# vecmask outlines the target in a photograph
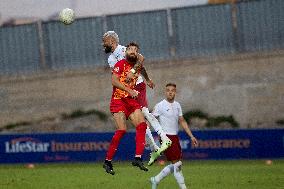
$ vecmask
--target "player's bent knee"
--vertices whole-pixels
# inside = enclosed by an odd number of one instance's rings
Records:
[[[181,171],[182,166],[182,162],[180,161],[176,161],[178,162],[174,163],[174,167],[176,171]]]
[[[138,124],[143,123],[143,122],[147,125],[143,115],[142,115],[138,118],[137,122]]]
[[[141,111],[142,111],[142,112],[145,116],[149,114],[149,112],[148,108],[144,107],[143,107]]]
[[[126,125],[117,125],[117,130],[126,130]]]
[[[145,121],[144,115],[143,115],[141,110],[140,109],[136,109],[138,110],[135,110],[134,115],[136,124],[137,123],[138,124],[142,122],[146,122]]]
[[[152,114],[148,111],[143,111],[143,114],[149,122],[153,122],[157,120],[153,114]]]

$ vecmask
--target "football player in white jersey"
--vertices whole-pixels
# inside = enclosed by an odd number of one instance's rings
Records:
[[[181,161],[182,157],[182,153],[178,135],[179,125],[181,125],[191,140],[192,144],[196,146],[198,143],[197,139],[193,135],[191,131],[188,126],[188,125],[183,116],[181,107],[179,103],[175,101],[176,89],[176,84],[172,83],[168,83],[166,86],[166,90],[165,92],[166,98],[157,104],[156,105],[152,113],[156,117],[157,117],[163,129],[172,142],[172,144],[164,153],[168,161],[172,162],[164,168],[160,173],[150,179],[152,185],[152,189],[156,189],[160,181],[167,176],[172,173],[173,173],[176,180],[178,184],[181,189],[186,189],[186,187],[181,169],[182,163]]]
[[[158,134],[162,141],[160,148],[157,145],[154,140],[149,127],[146,129],[147,140],[152,152],[148,165],[152,165],[161,153],[171,146],[171,140],[167,137],[159,123],[157,119],[150,113],[149,113],[147,100],[146,95],[146,86],[141,76],[139,76],[136,85],[135,89],[139,92],[137,99],[143,108],[142,107],[142,111],[145,117],[150,124]],[[108,58],[108,63],[111,69],[116,63],[121,60],[125,58],[125,54],[126,48],[125,46],[119,45],[119,38],[117,34],[113,31],[107,31],[103,36],[103,46],[106,53],[111,53]],[[154,85],[153,81],[149,78],[144,66],[141,65],[144,60],[144,58],[140,53],[137,60],[141,64],[137,64],[137,69],[142,66],[141,73],[145,79],[148,86],[153,89],[155,85]],[[129,77],[132,77],[131,74],[135,74],[136,71],[135,68],[129,73]]]

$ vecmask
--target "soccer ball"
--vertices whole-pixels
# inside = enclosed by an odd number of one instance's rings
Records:
[[[66,9],[61,10],[59,14],[59,20],[65,24],[68,25],[72,23],[73,23],[73,22],[75,18],[75,14],[73,10],[69,8],[64,8]]]

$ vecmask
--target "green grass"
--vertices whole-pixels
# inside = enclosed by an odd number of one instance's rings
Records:
[[[116,175],[112,176],[105,173],[101,163],[85,163],[63,164],[36,164],[34,169],[27,169],[24,165],[20,164],[16,165],[0,165],[0,188],[3,189],[140,189],[151,188],[148,180],[152,176],[158,173],[163,167],[158,165],[151,166],[149,172],[143,172],[131,166],[129,162],[115,162],[115,167]],[[284,160],[273,160],[273,165],[266,165],[264,160],[230,160],[226,161],[183,161],[183,172],[187,185],[189,189],[277,189],[284,188]],[[172,174],[159,184],[159,189],[179,189]]]

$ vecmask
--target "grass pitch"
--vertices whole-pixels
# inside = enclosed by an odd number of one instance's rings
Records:
[[[35,164],[35,168],[26,168],[26,165],[21,164],[15,165],[0,165],[0,188],[3,189],[144,189],[151,188],[149,178],[162,170],[163,166],[156,164],[150,167],[149,172],[144,172],[135,167],[131,166],[130,162],[115,162],[114,166],[116,173],[115,177],[105,173],[101,163],[85,163],[63,164]],[[183,161],[183,168],[182,168],[186,183],[189,189],[284,189],[284,160],[273,160],[272,165],[267,165],[264,160],[229,160],[223,161],[219,160],[217,161]],[[172,174],[159,184],[158,189],[179,189]]]

